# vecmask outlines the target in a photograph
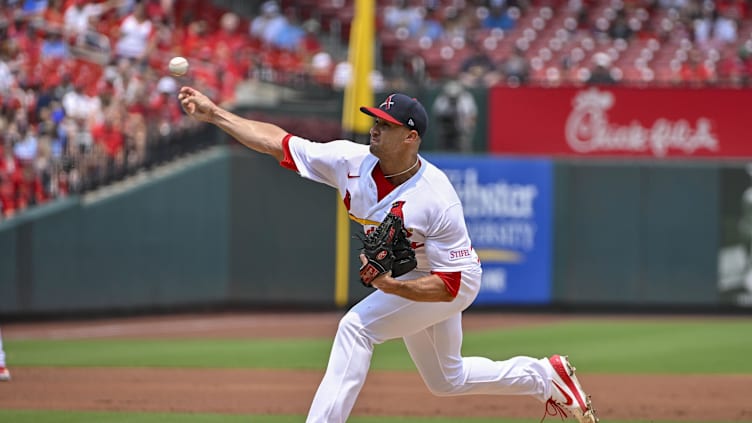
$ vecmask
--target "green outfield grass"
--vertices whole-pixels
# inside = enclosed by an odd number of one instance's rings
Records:
[[[752,319],[667,320],[663,319],[612,320],[593,318],[543,326],[466,332],[463,352],[465,356],[480,355],[495,359],[502,359],[515,355],[546,356],[554,353],[567,354],[583,373],[670,373],[674,374],[705,373],[752,373],[752,336]],[[71,366],[249,368],[324,369],[332,340],[326,339],[176,339],[18,340],[8,339],[5,346],[11,366]],[[410,370],[415,369],[400,341],[390,341],[376,348],[372,369],[377,370]]]
[[[19,423],[155,423],[281,423],[300,423],[305,419],[301,416],[259,415],[193,414],[183,413],[123,413],[48,411],[16,411],[0,410],[0,421]],[[387,421],[391,423],[531,423],[531,419],[470,418],[412,417],[390,416],[387,420],[383,417],[355,417],[348,419],[349,423],[383,423]],[[609,420],[609,423],[649,423],[643,420]],[[650,423],[677,423],[668,421],[649,420]],[[726,423],[724,422],[703,422],[698,421],[681,423]]]

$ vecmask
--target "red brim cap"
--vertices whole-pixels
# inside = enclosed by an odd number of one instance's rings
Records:
[[[385,111],[381,109],[373,107],[367,107],[363,106],[365,107],[360,107],[360,111],[368,115],[375,117],[380,118],[386,121],[402,126],[405,124],[396,119],[390,115]]]

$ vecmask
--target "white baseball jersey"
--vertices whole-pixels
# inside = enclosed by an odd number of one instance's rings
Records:
[[[421,156],[419,172],[397,187],[390,185],[377,165],[379,160],[370,153],[368,146],[342,140],[323,144],[288,135],[283,142],[285,153],[281,166],[296,170],[301,176],[337,188],[352,219],[362,223],[366,231],[379,225],[397,201],[404,201],[402,211],[409,238],[416,250],[417,268],[399,278],[412,279],[431,273],[438,275],[455,298],[445,302],[419,302],[375,290],[348,311],[339,323],[326,371],[312,402],[306,423],[346,423],[368,373],[374,346],[390,339],[402,338],[415,365],[430,391],[438,395],[494,394],[503,395],[530,395],[542,401],[550,398],[553,368],[543,359],[521,356],[502,361],[495,361],[481,357],[462,357],[462,311],[472,304],[480,288],[481,267],[468,235],[459,198],[445,174]]]
[[[379,160],[370,153],[369,146],[343,140],[330,142],[325,144],[312,142],[299,137],[289,137],[288,149],[299,174],[308,179],[326,184],[338,189],[352,219],[362,224],[366,233],[378,226],[389,212],[393,203],[403,201],[404,224],[409,234],[409,240],[416,252],[417,268],[400,278],[411,279],[432,272],[440,274],[451,292],[456,296],[459,280],[444,275],[460,272],[478,272],[480,267],[478,257],[472,248],[466,227],[461,203],[453,187],[444,173],[420,156],[421,165],[417,174],[391,191],[382,199],[378,200],[377,185],[371,175]]]

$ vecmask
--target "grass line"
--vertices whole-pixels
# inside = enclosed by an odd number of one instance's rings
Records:
[[[579,368],[589,373],[730,374],[752,374],[752,360],[748,359],[752,351],[752,320],[721,321],[717,320],[687,322],[638,319],[634,321],[593,319],[545,326],[466,332],[462,353],[466,356],[484,356],[499,360],[518,355],[542,357],[555,353],[570,355]],[[92,339],[70,340],[6,340],[6,351],[10,366],[132,367],[309,369],[322,370],[328,359],[332,339]],[[390,341],[376,347],[372,367],[376,370],[415,370],[401,341]]]
[[[69,411],[7,410],[0,410],[0,421],[19,423],[242,423],[299,423],[305,420],[304,416],[296,415],[248,415],[226,414],[191,413],[98,412]],[[354,423],[382,423],[386,421],[390,423],[530,423],[530,419],[476,418],[434,417],[411,417],[389,416],[387,420],[382,416],[355,416],[347,421]],[[731,423],[718,421],[687,421],[649,420],[608,420],[612,423]]]

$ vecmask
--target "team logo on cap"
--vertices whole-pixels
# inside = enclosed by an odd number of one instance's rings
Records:
[[[395,95],[393,94],[391,95],[389,95],[386,99],[379,107],[385,110],[388,110],[395,104],[392,98]]]

